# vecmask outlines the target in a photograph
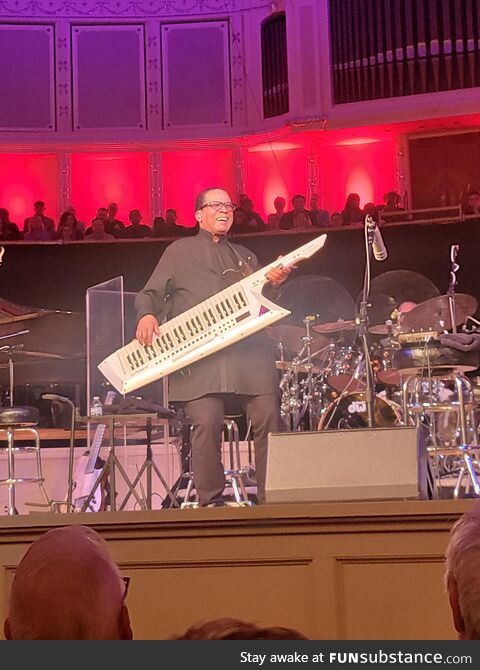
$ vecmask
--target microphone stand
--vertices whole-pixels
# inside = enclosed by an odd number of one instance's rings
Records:
[[[457,333],[456,315],[455,294],[455,287],[457,283],[456,274],[460,267],[456,261],[459,249],[458,243],[451,246],[450,255],[451,265],[449,286],[447,291],[449,310],[450,317],[452,325],[452,332]]]
[[[365,220],[366,260],[363,286],[362,299],[357,320],[357,332],[362,342],[365,364],[366,384],[365,395],[367,412],[368,428],[374,428],[374,394],[373,371],[369,352],[368,337],[368,318],[367,309],[370,290],[370,281],[372,250],[375,228],[376,224],[370,215],[366,215]]]

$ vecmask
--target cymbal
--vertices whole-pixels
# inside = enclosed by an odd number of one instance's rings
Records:
[[[408,301],[420,303],[440,295],[440,292],[432,281],[419,273],[407,270],[393,270],[384,273],[372,279],[371,283],[370,292],[371,297],[376,294],[383,294],[392,297],[397,306],[403,302]]]
[[[356,313],[354,300],[348,291],[338,282],[327,276],[309,274],[297,277],[285,283],[282,287],[280,296],[277,303],[291,312],[289,322],[296,325],[301,325],[305,316],[313,315],[316,324],[328,324],[341,320],[350,320],[355,318]]]
[[[60,359],[64,359],[65,357],[61,355],[45,352],[41,352],[25,350],[14,346],[8,346],[6,345],[2,348],[0,348],[0,355],[13,356],[11,357],[21,356],[34,357],[39,358]]]
[[[355,320],[346,320],[340,319],[334,322],[314,325],[312,328],[317,333],[333,333],[343,331],[351,331],[355,329],[357,324],[356,324]]]
[[[289,325],[279,325],[266,328],[266,332],[271,339],[282,344],[284,348],[291,352],[295,353],[301,350],[305,343],[303,339],[307,335],[305,327]],[[329,346],[330,342],[327,338],[312,332],[310,334],[312,340],[310,346],[312,353]]]
[[[417,331],[430,329],[439,330],[450,330],[453,326],[449,309],[449,300],[447,295],[441,295],[425,301],[421,303],[411,310],[403,315],[401,322],[401,327],[402,331],[409,330]],[[475,297],[467,294],[457,294],[454,294],[456,327],[462,325],[468,316],[472,316],[477,310],[478,303]]]
[[[370,333],[376,335],[388,335],[390,330],[392,330],[392,326],[388,326],[385,324],[379,324],[368,328],[369,332]]]
[[[386,294],[379,293],[370,296],[368,300],[367,311],[369,322],[373,327],[381,324],[384,325],[386,321],[394,318],[394,314],[397,307],[397,304],[394,297]]]

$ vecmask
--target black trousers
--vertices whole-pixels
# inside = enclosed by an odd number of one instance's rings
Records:
[[[200,504],[204,505],[221,496],[225,485],[224,467],[221,460],[221,451],[225,406],[230,404],[231,397],[220,394],[212,394],[185,403],[185,412],[192,422],[192,470]],[[255,462],[257,481],[257,496],[259,504],[265,501],[265,486],[268,440],[268,433],[280,431],[282,426],[278,399],[276,393],[252,396],[233,396],[252,423],[255,452]]]

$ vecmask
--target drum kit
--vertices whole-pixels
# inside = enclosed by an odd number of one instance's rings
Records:
[[[371,415],[376,428],[420,424],[427,427],[429,451],[436,455],[437,475],[458,473],[455,495],[459,495],[461,482],[466,472],[476,495],[480,495],[480,488],[474,471],[468,472],[462,459],[452,460],[451,454],[466,445],[478,445],[477,393],[480,389],[466,374],[479,368],[479,354],[474,351],[465,352],[441,344],[441,336],[452,330],[466,332],[466,326],[477,310],[477,300],[471,295],[451,292],[444,296],[427,277],[413,271],[395,270],[379,275],[372,280],[367,306],[368,362],[365,358],[365,348],[359,336],[359,297],[356,303],[343,286],[329,277],[307,275],[292,280],[286,285],[279,302],[291,311],[287,324],[267,329],[279,352],[277,363],[282,415],[285,431],[356,429],[371,427]],[[372,367],[374,385],[373,409],[367,415],[367,364]]]

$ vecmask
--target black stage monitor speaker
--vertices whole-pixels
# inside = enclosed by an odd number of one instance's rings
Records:
[[[401,499],[419,499],[428,497],[428,475],[427,454],[423,430],[412,427],[339,430],[329,430],[314,432],[272,433],[269,438],[266,484],[266,501],[270,503]]]

